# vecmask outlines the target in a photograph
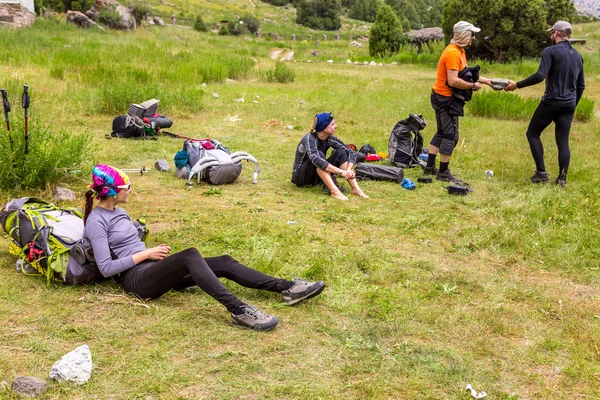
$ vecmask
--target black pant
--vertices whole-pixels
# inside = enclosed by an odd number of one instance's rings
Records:
[[[119,280],[127,292],[132,293],[142,298],[157,298],[172,289],[181,289],[196,285],[222,304],[231,312],[236,312],[245,304],[225,288],[218,278],[224,277],[249,288],[280,292],[291,287],[292,282],[286,280],[275,278],[241,264],[230,256],[226,255],[204,259],[195,248],[190,248],[159,261],[141,263],[122,273]]]
[[[555,122],[555,138],[558,149],[559,174],[562,172],[567,173],[570,161],[570,150],[568,141],[569,137],[570,129],[574,115],[575,107],[560,107],[548,105],[541,101],[533,115],[526,134],[536,166],[536,170],[540,172],[545,172],[544,151],[540,137],[543,130],[549,126],[551,122]]]
[[[292,182],[298,186],[314,185],[322,182],[322,181],[317,172],[317,167],[307,158],[293,174],[292,177]],[[333,152],[327,160],[331,164],[337,167],[339,167],[350,159],[345,149],[339,148]],[[323,159],[327,156],[321,151],[318,152]]]
[[[438,148],[440,153],[444,155],[452,155],[454,149],[459,139],[459,117],[456,115],[449,115],[449,105],[452,98],[440,95],[432,91],[430,100],[436,116],[437,131],[431,141],[430,144]]]

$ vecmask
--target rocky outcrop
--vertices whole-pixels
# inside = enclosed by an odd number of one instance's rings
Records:
[[[117,0],[96,0],[94,6],[86,12],[86,15],[93,20],[99,20],[100,12],[106,8],[114,10],[120,17],[120,21],[112,26],[113,29],[130,30],[136,28],[136,22],[131,10],[123,6]]]
[[[0,2],[0,25],[6,25],[12,28],[20,28],[27,27],[33,24],[35,20],[35,14],[25,7],[20,3],[8,3]]]
[[[104,28],[100,26],[84,14],[78,11],[68,10],[66,16],[66,21],[74,24],[80,27],[85,28],[89,28],[90,26],[94,26],[104,31]]]

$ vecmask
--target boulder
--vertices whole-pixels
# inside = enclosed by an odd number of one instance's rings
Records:
[[[155,169],[161,172],[164,172],[169,171],[170,168],[168,163],[166,160],[162,159],[155,162]]]
[[[82,345],[64,356],[52,366],[50,373],[50,378],[59,380],[60,381],[73,382],[79,385],[83,384],[89,380],[91,376],[92,366],[92,360],[91,353],[87,345]]]
[[[66,188],[60,187],[55,187],[53,191],[53,199],[57,200],[62,201],[76,200],[76,193],[71,190]]]
[[[91,27],[89,26],[94,26],[104,31],[104,28],[100,26],[83,13],[82,12],[69,10],[66,15],[66,21],[74,24],[79,27],[86,28]]]
[[[12,390],[16,393],[23,396],[27,397],[32,398],[36,397],[40,395],[47,389],[48,385],[46,381],[40,378],[32,377],[18,376],[12,383]]]
[[[362,48],[363,46],[360,42],[354,41],[353,42],[352,40],[351,45],[359,48]]]
[[[120,18],[120,22],[110,27],[114,29],[127,30],[134,29],[137,27],[135,19],[130,9],[123,6],[116,0],[96,0],[95,5],[85,13],[90,19],[96,20],[102,10],[108,7],[114,9],[115,12],[119,14]]]
[[[165,24],[163,20],[159,17],[154,17],[153,20],[154,24],[160,26],[165,26]]]
[[[315,50],[311,52],[311,55],[314,56],[318,56],[321,54],[316,50]]]

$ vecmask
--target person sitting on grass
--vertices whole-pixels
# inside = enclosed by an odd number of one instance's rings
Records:
[[[144,299],[155,299],[173,289],[181,290],[196,285],[222,304],[230,312],[233,323],[242,327],[265,331],[275,328],[278,323],[278,318],[266,314],[238,299],[218,279],[224,277],[246,287],[280,293],[287,304],[292,305],[320,294],[326,285],[323,281],[311,282],[295,278],[291,281],[273,277],[243,265],[228,255],[207,258],[203,258],[196,248],[190,248],[171,255],[171,247],[164,243],[152,248],[146,248],[145,243],[139,239],[137,229],[124,209],[115,207],[122,203],[127,203],[131,185],[128,176],[118,169],[107,165],[97,164],[92,171],[92,182],[86,195],[84,219],[84,236],[91,242],[96,262],[103,277],[113,277],[126,291]],[[100,199],[98,204],[94,209],[93,204],[94,197]]]
[[[292,176],[292,182],[299,187],[324,183],[324,191],[329,192],[332,197],[341,200],[348,200],[332,175],[339,175],[347,180],[351,187],[351,193],[363,198],[369,198],[358,186],[353,168],[357,155],[344,144],[341,140],[333,136],[338,128],[332,113],[319,113],[315,117],[311,131],[302,138],[296,150]],[[334,148],[333,153],[326,159],[326,155],[329,148]]]

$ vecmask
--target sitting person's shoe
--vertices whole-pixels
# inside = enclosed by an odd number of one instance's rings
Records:
[[[288,289],[281,292],[283,300],[289,305],[293,305],[299,302],[316,296],[320,294],[324,289],[326,285],[323,281],[312,282],[300,279],[294,278],[293,281],[293,285]]]
[[[540,184],[538,183],[544,184],[549,182],[547,181],[549,181],[547,172],[544,172],[536,171],[532,177],[530,179],[531,183]]]
[[[558,177],[556,178],[555,183],[557,185],[559,185],[564,188],[566,185],[566,175],[563,171],[563,173],[560,173]]]
[[[449,169],[443,172],[438,172],[436,175],[436,180],[440,181],[449,182],[461,183],[462,181],[452,175]]]
[[[429,167],[425,166],[423,169],[423,174],[426,175],[437,175],[439,171],[438,170],[435,166]]]
[[[246,328],[253,329],[260,331],[268,331],[274,328],[278,325],[278,320],[276,317],[263,313],[253,306],[247,305],[244,308],[242,313],[238,315],[231,314],[233,324]]]

